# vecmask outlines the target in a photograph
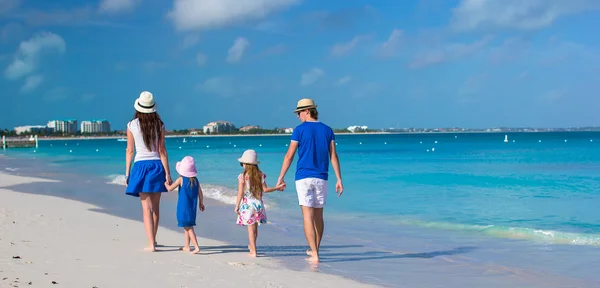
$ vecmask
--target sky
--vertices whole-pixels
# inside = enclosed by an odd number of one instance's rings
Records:
[[[600,126],[600,13],[600,0],[385,0],[373,1],[261,0],[0,0],[0,129],[23,125],[43,125],[51,119],[74,118],[80,121],[98,118],[110,120],[113,129],[122,130],[134,114],[133,103],[142,91],[151,91],[157,102],[157,108],[168,129],[200,128],[208,122],[218,120],[232,121],[236,126],[257,125],[266,128],[293,127],[299,123],[293,111],[299,98],[312,98],[318,106],[321,121],[335,128],[362,125],[374,128],[431,127],[567,127]]]

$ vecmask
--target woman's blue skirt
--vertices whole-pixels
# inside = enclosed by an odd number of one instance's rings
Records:
[[[126,194],[136,197],[139,197],[139,193],[155,193],[168,192],[164,184],[166,180],[166,174],[163,166],[161,160],[142,160],[135,162],[129,176],[128,185],[126,189]]]

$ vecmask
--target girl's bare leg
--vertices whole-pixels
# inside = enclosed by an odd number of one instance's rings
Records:
[[[161,194],[163,193],[152,193],[151,192],[150,197],[153,209],[153,215],[152,213],[154,226],[153,235],[155,240],[154,245],[154,246],[158,246],[156,241],[156,237],[159,226],[160,210],[160,204]]]
[[[185,243],[183,247],[179,249],[181,250],[189,252],[190,250],[190,246],[189,232],[188,227],[184,227],[184,231]]]
[[[188,233],[189,237],[191,240],[193,244],[196,248],[192,253],[195,254],[200,252],[200,247],[198,243],[196,235],[193,227],[189,227]]]
[[[258,225],[259,224],[255,223],[253,225],[249,225],[248,228],[248,233],[249,241],[250,243],[248,247],[250,251],[249,256],[254,257],[258,256],[257,255],[256,245],[256,241],[258,233]]]
[[[150,196],[148,193],[140,193],[141,205],[142,203],[143,220],[146,233],[148,238],[149,244],[145,250],[153,252],[156,251],[155,238],[154,230],[155,232],[153,217],[153,208]]]

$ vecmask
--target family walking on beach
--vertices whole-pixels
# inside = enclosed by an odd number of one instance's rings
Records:
[[[328,193],[328,178],[330,162],[334,170],[337,181],[334,187],[339,197],[343,193],[343,187],[339,161],[336,149],[334,132],[331,128],[318,120],[317,106],[312,99],[300,99],[294,112],[302,123],[294,128],[288,150],[284,157],[277,183],[274,187],[268,187],[265,174],[260,170],[257,152],[251,149],[247,150],[237,159],[244,171],[238,175],[238,193],[234,210],[237,215],[237,224],[248,227],[249,246],[250,256],[256,257],[257,253],[256,242],[259,225],[267,223],[267,216],[263,201],[263,194],[276,191],[283,191],[287,186],[284,179],[297,152],[298,158],[295,176],[295,184],[299,204],[302,210],[304,231],[309,248],[306,252],[309,261],[319,262],[319,250],[324,229],[323,211]],[[141,198],[143,219],[149,245],[145,250],[156,251],[157,244],[156,237],[159,224],[161,193],[178,189],[177,216],[178,226],[184,229],[185,243],[182,250],[198,253],[200,249],[194,229],[197,210],[205,211],[203,192],[197,176],[194,157],[186,156],[176,164],[176,170],[179,176],[174,182],[171,177],[165,143],[165,126],[157,112],[155,100],[150,92],[144,91],[134,103],[135,115],[127,125],[126,178],[126,194]],[[196,247],[193,251],[190,244]]]

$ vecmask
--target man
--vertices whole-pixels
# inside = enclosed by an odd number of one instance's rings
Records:
[[[301,205],[304,221],[304,231],[310,250],[306,251],[309,261],[319,262],[319,249],[324,230],[323,209],[326,203],[328,174],[329,165],[330,161],[337,177],[336,190],[339,198],[343,192],[343,187],[338,156],[336,150],[335,137],[332,129],[318,120],[317,106],[312,99],[302,99],[297,103],[297,107],[294,111],[302,123],[295,128],[292,134],[289,148],[284,158],[277,185],[285,183],[284,178],[292,162],[297,149],[299,158],[295,175],[295,182],[300,207]]]

